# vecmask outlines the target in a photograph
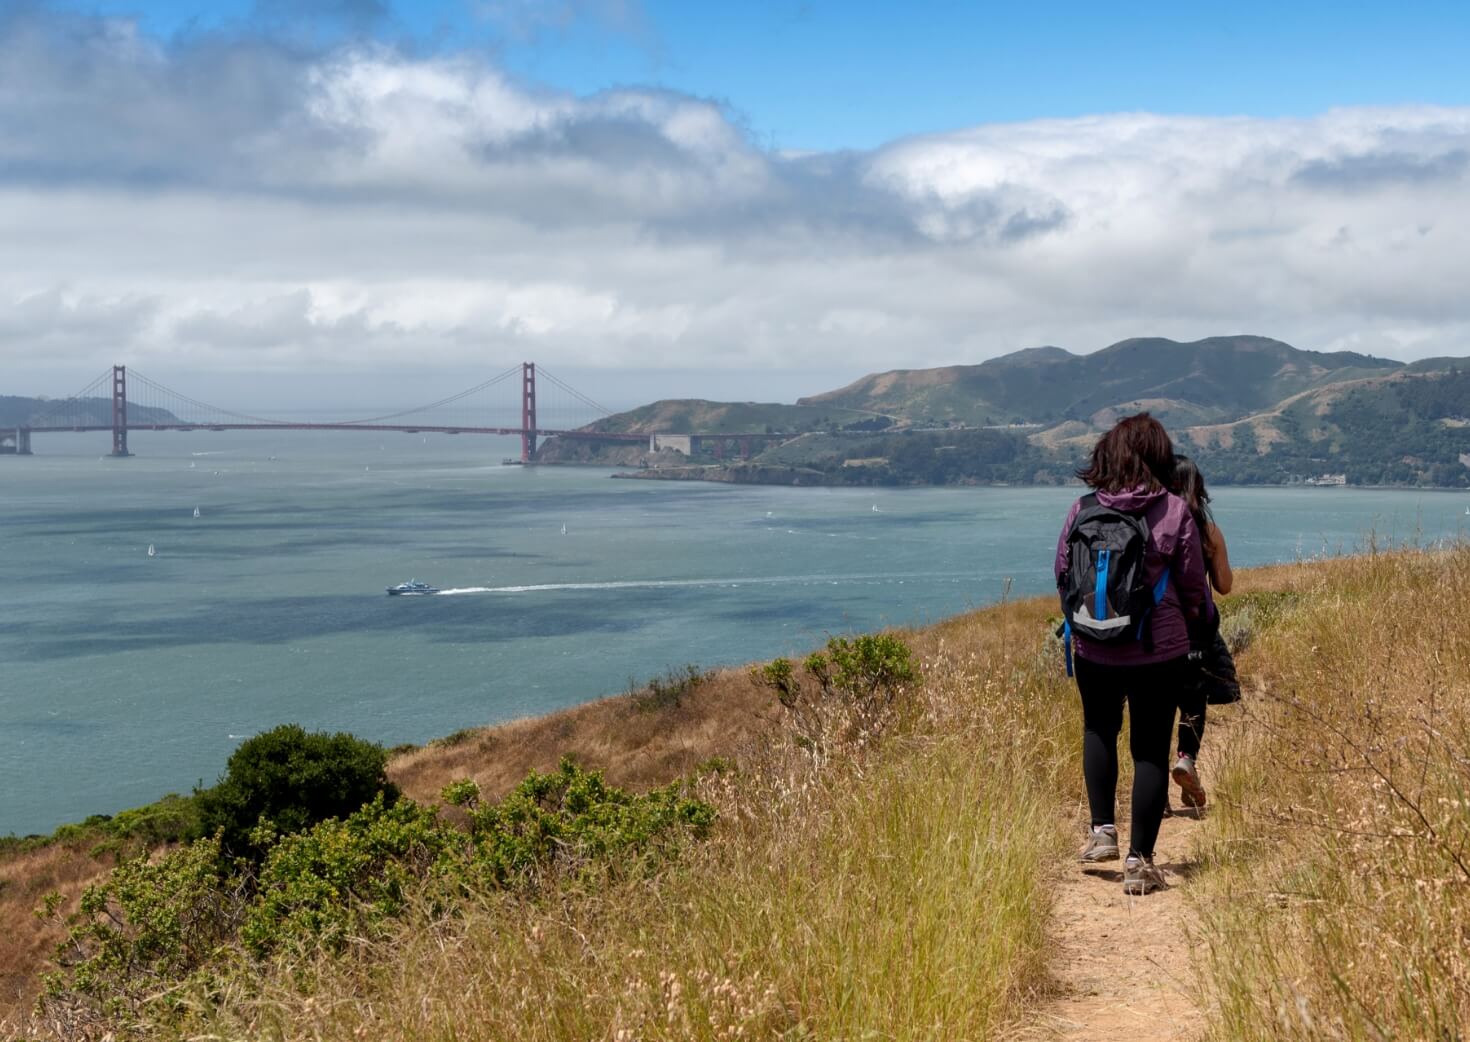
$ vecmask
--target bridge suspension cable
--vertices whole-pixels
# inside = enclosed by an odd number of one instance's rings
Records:
[[[458,393],[428,404],[379,416],[340,422],[346,425],[377,423],[444,407],[497,384],[521,372],[521,367],[518,363],[500,374],[473,387]]]
[[[44,427],[50,425],[49,421],[68,414],[68,410],[76,408],[80,402],[90,399],[104,399],[108,396],[100,393],[105,390],[110,391],[110,382],[112,378],[112,370],[108,369],[75,393],[57,401],[55,407],[43,413],[33,414],[25,425],[32,427]]]
[[[569,394],[581,403],[601,413],[605,416],[614,414],[615,410],[606,407],[588,397],[554,375],[544,367],[538,366],[537,371],[538,375],[548,380],[559,389]]]

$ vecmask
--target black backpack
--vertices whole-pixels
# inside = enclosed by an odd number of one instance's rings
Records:
[[[1058,578],[1058,589],[1065,620],[1059,633],[1066,642],[1067,674],[1072,676],[1072,637],[1077,634],[1105,644],[1139,640],[1150,644],[1147,622],[1152,609],[1163,599],[1169,576],[1167,569],[1154,585],[1147,582],[1144,565],[1149,533],[1147,522],[1140,516],[1101,505],[1095,493],[1084,496],[1066,538],[1068,565]]]

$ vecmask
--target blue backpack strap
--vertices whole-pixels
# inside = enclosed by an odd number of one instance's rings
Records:
[[[1067,677],[1071,678],[1074,676],[1072,643],[1073,639],[1069,620],[1064,622],[1063,630],[1064,652]]]
[[[1153,608],[1161,603],[1165,595],[1170,577],[1170,570],[1167,565],[1153,589]],[[1136,639],[1143,639],[1144,631],[1152,611],[1152,606],[1140,619],[1135,635]]]
[[[1103,549],[1098,552],[1098,557],[1094,595],[1093,617],[1100,620],[1107,618],[1108,606],[1106,596],[1106,589],[1108,578],[1111,550]]]

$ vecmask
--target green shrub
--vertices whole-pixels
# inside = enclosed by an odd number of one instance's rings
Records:
[[[474,809],[479,804],[481,792],[478,783],[471,779],[461,779],[450,783],[441,790],[441,798],[446,804]]]
[[[346,936],[369,936],[380,924],[402,912],[414,881],[425,877],[433,863],[463,847],[464,834],[438,821],[435,812],[403,799],[389,806],[381,793],[373,801],[342,820],[331,819],[274,843],[260,874],[257,895],[239,935],[249,952],[261,957],[282,946],[300,950],[318,942],[336,948]]]
[[[671,667],[661,676],[655,676],[642,686],[630,680],[629,691],[637,708],[646,711],[679,707],[684,697],[690,694],[714,675],[691,663],[681,667]]]
[[[104,827],[104,831],[119,839],[135,839],[149,845],[178,841],[199,832],[199,805],[196,797],[170,794],[151,804],[119,812]]]
[[[118,1017],[137,1012],[143,1004],[205,965],[233,936],[244,907],[243,885],[225,871],[217,839],[209,838],[178,849],[152,861],[146,852],[119,863],[105,882],[86,888],[77,911],[66,920],[67,936],[57,950],[58,962],[70,968],[69,981],[54,975],[48,982],[48,997],[55,1002],[66,992],[71,1000],[89,1004],[105,1015]],[[46,911],[54,914],[60,899],[55,895],[47,899]]]
[[[374,937],[384,924],[402,915],[416,897],[451,913],[467,892],[514,886],[534,898],[542,881],[604,878],[644,872],[677,853],[686,838],[704,836],[715,818],[713,807],[685,796],[678,783],[640,796],[606,784],[601,775],[564,760],[555,773],[532,773],[499,804],[481,805],[474,781],[451,782],[443,796],[469,809],[468,831],[440,820],[437,811],[378,791],[371,801],[339,819],[330,818],[283,836],[264,813],[244,841],[265,855],[257,870],[247,859],[230,857],[222,848],[223,831],[150,861],[146,854],[122,862],[105,882],[85,890],[79,911],[66,920],[67,938],[57,951],[63,971],[48,979],[47,1012],[58,1023],[96,1022],[128,1027],[146,1016],[157,1024],[189,992],[210,991],[241,949],[255,957],[338,948],[350,937]],[[247,767],[272,750],[297,751],[298,742],[253,745]],[[44,914],[54,916],[62,898],[51,895]],[[583,875],[595,866],[605,877]]]
[[[803,671],[817,683],[823,695],[862,703],[891,702],[904,685],[916,682],[921,678],[910,648],[901,638],[888,634],[870,634],[850,638],[834,637],[828,641],[825,651],[813,653],[803,661]],[[775,690],[782,704],[792,709],[800,699],[802,683],[791,662],[783,657],[750,671],[751,681]]]
[[[586,772],[564,757],[556,772],[542,774],[533,772],[499,803],[477,809],[470,817],[477,873],[482,880],[499,886],[529,882],[555,866],[574,868],[592,861],[631,855],[623,867],[673,853],[685,832],[701,838],[714,820],[714,808],[700,801],[683,797],[678,783],[639,796],[606,784],[600,772]]]
[[[268,821],[277,834],[298,833],[328,818],[346,817],[380,794],[388,805],[398,798],[398,789],[386,778],[386,754],[382,747],[347,734],[308,733],[298,725],[282,725],[244,741],[229,758],[225,774],[215,786],[196,793],[199,814],[198,835],[221,834],[224,853],[262,860],[266,850],[250,838],[260,821]]]
[[[903,685],[918,681],[919,674],[908,645],[901,639],[890,634],[868,634],[851,638],[833,638],[828,641],[826,659],[818,669],[811,669],[827,693],[839,693],[864,701],[879,698],[891,702]]]
[[[793,665],[788,659],[781,657],[759,667],[753,667],[750,672],[751,680],[759,686],[769,687],[776,691],[779,701],[789,706],[799,693],[799,681],[795,673]]]

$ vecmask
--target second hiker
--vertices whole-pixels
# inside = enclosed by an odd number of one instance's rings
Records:
[[[1127,893],[1146,894],[1167,885],[1153,858],[1168,791],[1170,748],[1178,695],[1192,680],[1188,623],[1202,613],[1208,594],[1200,534],[1186,502],[1167,491],[1176,465],[1172,444],[1163,426],[1145,412],[1122,419],[1098,441],[1078,477],[1094,490],[1071,506],[1057,544],[1054,567],[1066,619],[1069,668],[1075,644],[1075,674],[1084,714],[1083,768],[1091,814],[1091,830],[1080,860],[1087,863],[1118,859],[1119,843],[1114,819],[1118,768],[1117,743],[1126,702],[1130,716],[1130,742],[1134,768],[1131,822],[1123,884]]]

